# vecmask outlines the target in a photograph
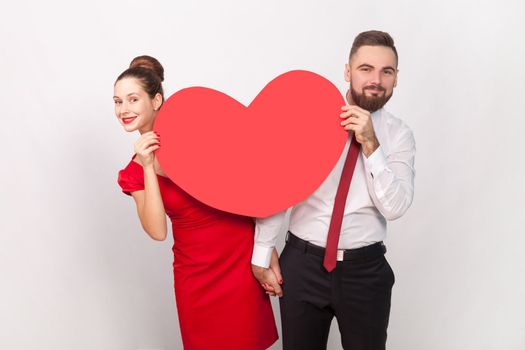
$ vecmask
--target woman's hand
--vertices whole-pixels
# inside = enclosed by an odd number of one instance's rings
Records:
[[[274,247],[272,254],[270,265],[268,268],[266,268],[252,264],[252,272],[255,277],[259,282],[261,286],[265,289],[266,293],[272,296],[277,296],[282,297],[283,293],[281,285],[283,282],[279,262],[278,252]]]
[[[155,151],[160,148],[160,136],[154,131],[143,133],[140,137],[134,144],[134,150],[136,154],[138,159],[144,168],[151,167],[154,165]]]

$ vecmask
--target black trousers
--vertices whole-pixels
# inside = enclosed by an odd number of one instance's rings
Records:
[[[331,322],[335,315],[341,334],[343,348],[349,350],[384,350],[387,336],[387,329],[390,311],[391,292],[394,281],[394,274],[383,254],[371,258],[366,257],[348,261],[338,261],[335,269],[330,274],[323,268],[323,257],[316,255],[287,243],[280,257],[280,262],[283,278],[283,296],[280,300],[283,346],[283,350],[319,350],[326,349]]]

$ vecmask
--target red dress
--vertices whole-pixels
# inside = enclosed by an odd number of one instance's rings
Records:
[[[267,295],[252,275],[250,262],[254,236],[254,224],[251,218],[228,213],[210,207],[198,201],[185,192],[168,178],[157,175],[165,210],[172,222],[174,241],[173,251],[174,255],[173,267],[175,292],[180,326],[184,348],[188,350],[212,349],[217,350],[258,350],[266,349],[277,340],[277,334],[271,305]],[[144,189],[144,178],[142,166],[132,160],[119,174],[118,182],[125,194]]]

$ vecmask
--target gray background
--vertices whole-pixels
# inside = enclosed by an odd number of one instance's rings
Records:
[[[524,149],[522,100],[525,76],[524,3],[520,1],[259,1],[92,1],[85,3],[66,1],[20,1],[3,4],[0,14],[0,169],[0,349],[181,349],[181,343],[172,288],[172,240],[153,242],[141,230],[132,200],[121,193],[116,183],[117,171],[128,163],[137,134],[126,134],[114,118],[112,102],[113,81],[135,55],[153,54],[165,65],[167,95],[192,84],[217,88],[247,104],[270,79],[290,69],[307,69],[324,75],[344,91],[343,69],[352,40],[357,33],[370,29],[386,30],[394,36],[400,56],[399,84],[386,108],[411,125],[417,141],[415,200],[407,215],[389,225],[388,257],[396,273],[388,346],[390,350],[523,349],[525,345],[525,292],[523,250]],[[330,337],[329,349],[341,349],[337,330]],[[204,106],[214,118],[213,106]],[[280,316],[274,300],[277,322]]]

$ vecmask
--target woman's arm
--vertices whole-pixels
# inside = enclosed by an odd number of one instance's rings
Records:
[[[132,192],[131,194],[135,201],[137,209],[137,212],[144,230],[152,239],[160,241],[165,240],[167,233],[167,221],[157,178],[154,169],[144,169],[144,190]]]
[[[167,221],[156,173],[154,167],[154,151],[160,147],[159,142],[159,137],[153,131],[142,134],[135,144],[135,152],[139,161],[141,162],[144,172],[144,190],[136,191],[131,193],[135,201],[137,208],[137,212],[143,228],[151,238],[160,241],[165,239],[167,234]]]

